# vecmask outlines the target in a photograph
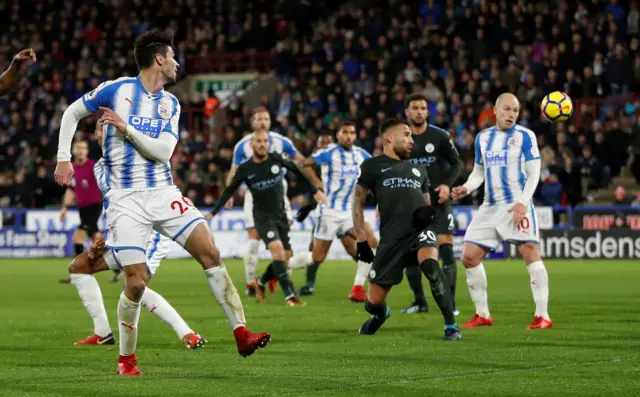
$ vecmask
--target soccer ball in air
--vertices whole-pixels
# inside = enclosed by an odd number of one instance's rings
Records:
[[[545,96],[542,101],[540,106],[541,108],[541,113],[546,120],[556,123],[568,120],[573,111],[573,105],[571,99],[567,94],[557,91],[555,91]]]

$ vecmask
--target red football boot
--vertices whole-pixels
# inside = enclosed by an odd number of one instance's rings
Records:
[[[93,334],[85,339],[81,340],[75,342],[74,345],[112,345],[116,342],[112,333],[104,337]]]
[[[118,371],[118,375],[127,376],[141,376],[142,372],[138,369],[136,359],[135,353],[129,356],[125,356],[119,355]]]
[[[481,326],[491,326],[493,323],[491,316],[490,316],[486,318],[480,317],[477,313],[470,321],[463,325],[464,328],[471,328]]]
[[[552,328],[553,324],[551,320],[547,320],[542,317],[539,316],[535,316],[533,322],[526,328],[527,330],[538,329],[545,329]]]
[[[184,344],[187,349],[197,349],[203,346],[207,341],[205,338],[197,334],[193,333],[189,333],[182,338]]]
[[[275,277],[268,281],[268,288],[271,293],[274,293],[276,290],[278,284],[278,280],[277,277]]]
[[[270,343],[271,338],[269,333],[265,333],[255,334],[248,330],[244,325],[235,329],[234,334],[236,339],[238,352],[243,358],[251,355],[258,349],[266,347]]]
[[[353,302],[364,302],[366,299],[366,292],[361,285],[354,285],[348,297],[348,299],[352,301]]]

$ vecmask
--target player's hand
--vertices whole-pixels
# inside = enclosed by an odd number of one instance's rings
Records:
[[[456,200],[460,199],[468,195],[468,191],[466,187],[462,186],[457,186],[452,189],[452,197],[455,201]]]
[[[64,222],[66,218],[67,210],[66,206],[65,208],[62,208],[59,219],[60,219],[60,222]]]
[[[323,192],[319,190],[313,196],[317,203],[322,203],[327,204],[327,200],[325,195],[324,192]]]
[[[95,238],[95,239],[93,243],[89,246],[88,250],[88,254],[89,258],[93,259],[97,257],[102,253],[104,253],[102,251],[106,250],[104,236],[100,235]]]
[[[29,48],[30,49],[25,49],[16,54],[13,59],[14,61],[19,63],[23,61],[27,61],[36,62],[36,55],[33,49]]]
[[[205,214],[205,218],[207,221],[211,220],[214,216],[211,212],[207,212],[209,213]]]
[[[126,135],[127,125],[114,111],[106,107],[99,107],[104,112],[101,118],[105,124],[109,125],[113,125],[121,132]]]
[[[322,181],[319,181],[315,183],[315,186],[318,191],[323,191],[324,193],[324,185]]]
[[[74,172],[73,166],[70,161],[63,161],[57,163],[56,168],[54,173],[55,181],[60,185],[66,186],[70,185]]]
[[[436,187],[435,192],[436,190],[439,194],[438,204],[439,203],[441,204],[449,200],[451,193],[449,186],[443,184]]]
[[[357,242],[357,252],[356,259],[363,262],[368,263],[372,263],[374,259],[374,254],[371,248],[366,240],[361,242]]]
[[[234,203],[234,199],[232,196],[225,204],[224,208],[225,210],[229,210],[233,207]]]
[[[516,226],[520,224],[524,218],[526,213],[526,208],[524,204],[520,203],[516,203],[507,211],[513,213],[513,221]]]

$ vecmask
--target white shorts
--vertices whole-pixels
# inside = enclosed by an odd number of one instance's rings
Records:
[[[246,229],[255,228],[255,225],[253,217],[253,200],[251,192],[247,189],[245,194],[244,201],[245,228]],[[293,216],[290,201],[286,194],[287,190],[286,188],[287,186],[285,182],[285,210],[287,214],[287,218],[291,221],[293,220]]]
[[[483,247],[495,250],[502,241],[513,242],[533,242],[539,244],[539,238],[538,221],[534,208],[532,204],[528,205],[525,217],[518,226],[514,225],[513,220],[513,213],[507,212],[514,204],[501,204],[492,206],[482,205],[474,215],[466,231],[464,238],[464,242],[468,242]]]
[[[129,189],[111,189],[105,197],[108,202],[107,215],[108,229],[106,247],[120,253],[120,265],[126,265],[143,262],[146,256],[149,239],[152,229],[183,246],[197,225],[206,221],[202,214],[181,193],[175,186],[168,186],[159,189],[139,191],[133,191]]]
[[[152,277],[156,272],[160,265],[160,263],[168,254],[172,240],[154,231],[150,236],[146,249],[147,266],[150,274]],[[122,266],[119,263],[119,257],[115,250],[109,250],[105,253],[104,258],[106,263],[111,270],[122,270]]]
[[[317,215],[314,233],[314,238],[319,240],[328,241],[333,241],[336,237],[340,238],[346,235],[353,227],[353,222],[351,213],[343,211],[339,211],[332,209],[325,208],[324,206],[319,206],[317,210]]]

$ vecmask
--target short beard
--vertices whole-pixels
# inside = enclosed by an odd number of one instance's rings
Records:
[[[414,120],[410,120],[410,123],[412,127],[420,127],[426,124],[426,119],[421,122],[417,122]]]

